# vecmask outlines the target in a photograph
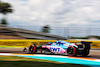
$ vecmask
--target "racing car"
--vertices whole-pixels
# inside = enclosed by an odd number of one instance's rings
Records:
[[[86,56],[88,55],[91,47],[91,43],[93,42],[86,42],[82,41],[79,43],[72,43],[60,40],[55,41],[57,42],[49,42],[46,44],[38,46],[38,47],[34,44],[30,45],[28,49],[29,51],[29,53],[36,53],[38,49],[39,51],[40,49],[41,53],[48,54],[66,54],[70,56],[75,56],[79,55]],[[27,48],[24,48],[24,52],[26,49]]]

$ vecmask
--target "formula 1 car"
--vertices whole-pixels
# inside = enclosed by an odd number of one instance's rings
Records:
[[[28,51],[29,49],[29,53],[36,53],[38,49],[39,50],[41,51],[41,53],[50,54],[66,54],[70,56],[75,56],[79,55],[86,56],[90,53],[89,52],[91,45],[92,42],[85,42],[81,41],[80,43],[70,43],[65,41],[61,41],[57,40],[56,43],[52,42],[48,42],[47,44],[41,45],[37,47],[35,44],[31,45],[30,44]],[[26,49],[25,47],[24,51]]]

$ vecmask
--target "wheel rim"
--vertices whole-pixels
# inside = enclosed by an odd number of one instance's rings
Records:
[[[73,53],[73,48],[71,47],[69,47],[68,52],[71,56]]]
[[[33,46],[31,45],[29,49],[29,52],[34,53],[35,51],[35,46]]]
[[[72,46],[71,46],[67,48],[67,53],[69,56],[73,56],[75,53],[75,48]]]
[[[34,47],[31,47],[30,50],[32,53],[34,49]]]

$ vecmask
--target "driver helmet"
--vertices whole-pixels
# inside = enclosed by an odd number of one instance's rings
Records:
[[[52,43],[53,42],[48,42],[48,45],[51,45]]]
[[[58,40],[55,42],[58,44],[62,43]]]

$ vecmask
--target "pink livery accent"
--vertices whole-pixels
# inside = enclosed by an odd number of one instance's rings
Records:
[[[58,46],[47,46],[45,47],[51,51],[51,52],[56,53],[65,53],[67,51],[62,48]]]

